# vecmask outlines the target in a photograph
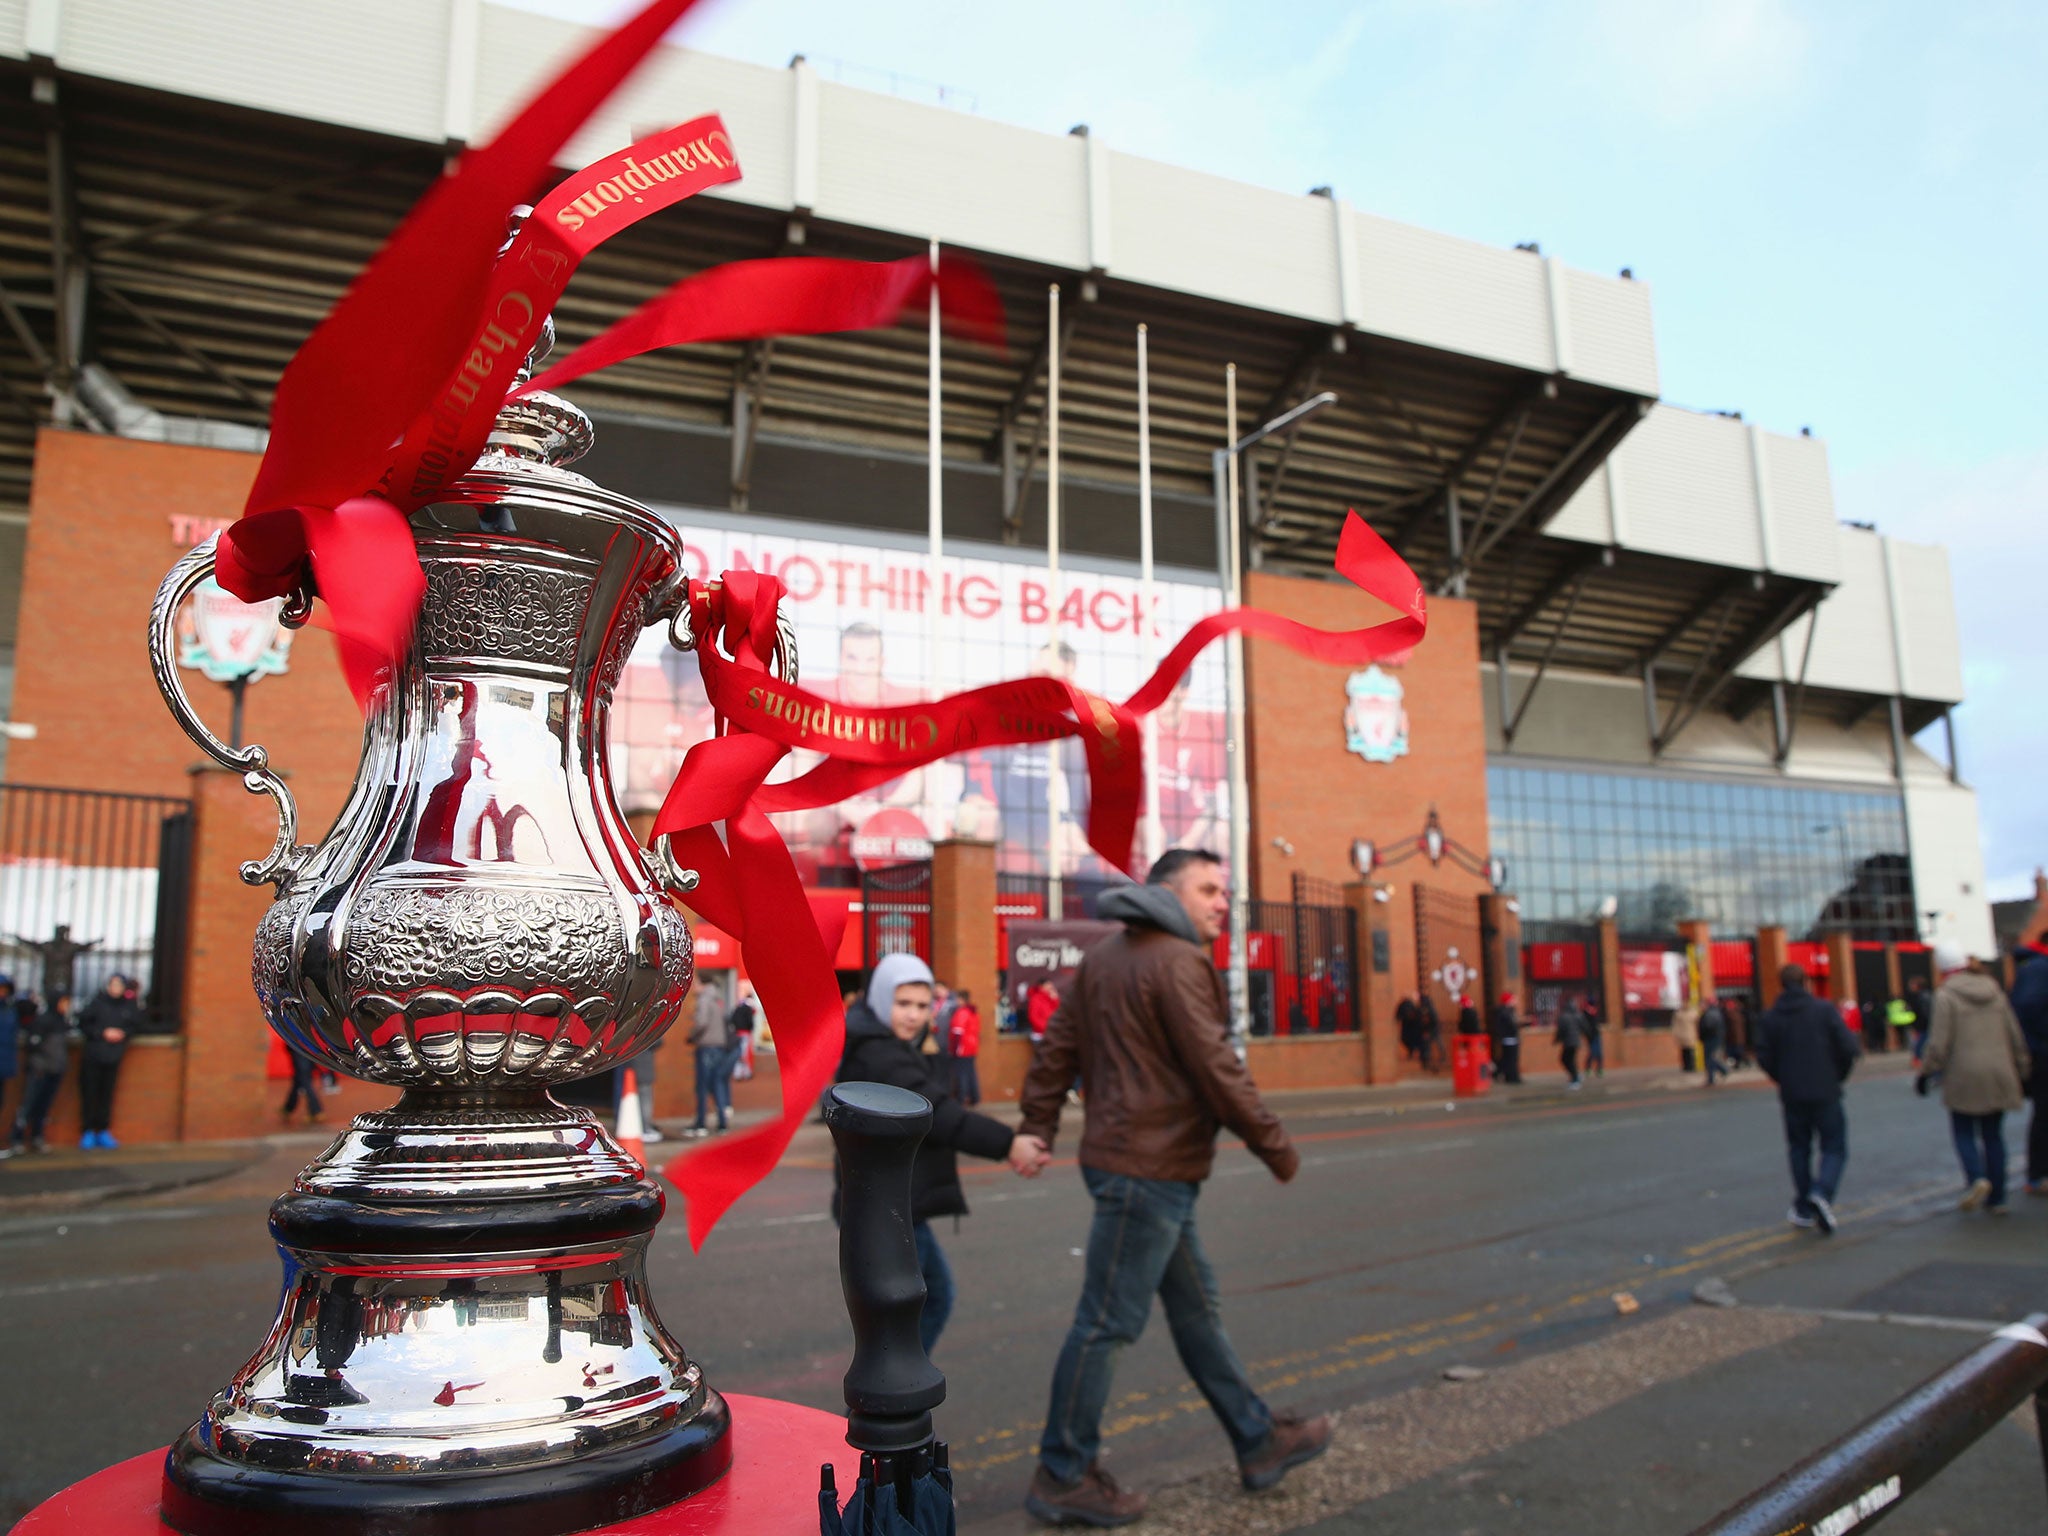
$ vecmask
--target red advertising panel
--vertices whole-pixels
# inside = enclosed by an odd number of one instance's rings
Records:
[[[1530,980],[1538,982],[1584,981],[1589,975],[1588,946],[1581,943],[1563,944],[1536,944],[1525,946],[1525,964]]]

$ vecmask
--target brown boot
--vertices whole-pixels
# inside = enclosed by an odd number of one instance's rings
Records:
[[[1284,1412],[1274,1415],[1274,1430],[1261,1447],[1240,1460],[1242,1486],[1249,1491],[1260,1491],[1276,1486],[1290,1469],[1317,1457],[1327,1450],[1332,1436],[1332,1427],[1327,1414],[1304,1419],[1298,1414]]]
[[[1097,1464],[1090,1464],[1078,1484],[1061,1486],[1041,1464],[1035,1471],[1025,1502],[1026,1510],[1039,1521],[1051,1525],[1082,1525],[1096,1527],[1114,1527],[1131,1523],[1142,1517],[1148,1502],[1145,1494],[1120,1489],[1112,1477]]]

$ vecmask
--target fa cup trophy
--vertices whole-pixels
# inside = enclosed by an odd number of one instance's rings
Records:
[[[208,756],[278,803],[277,845],[241,875],[277,890],[254,935],[253,985],[269,1023],[293,1049],[340,1072],[404,1089],[393,1110],[359,1116],[271,1208],[285,1275],[278,1317],[261,1345],[172,1448],[165,1470],[163,1517],[189,1536],[387,1532],[548,1536],[620,1520],[705,1488],[730,1464],[730,1413],[651,1306],[643,1260],[665,1198],[589,1112],[556,1103],[549,1087],[610,1068],[654,1044],[677,1018],[692,977],[691,933],[663,890],[688,890],[695,877],[638,843],[615,799],[605,753],[610,700],[637,637],[685,603],[680,540],[656,515],[562,467],[591,445],[590,421],[545,393],[508,403],[476,468],[410,521],[427,584],[413,646],[370,702],[359,769],[342,813],[317,847],[297,843],[295,805],[261,747],[229,748],[195,715],[172,662],[176,609],[213,570],[212,541],[180,560],[157,593],[149,636],[156,677],[173,714]],[[310,593],[287,603],[287,622],[305,622]]]

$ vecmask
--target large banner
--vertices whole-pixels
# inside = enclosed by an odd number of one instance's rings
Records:
[[[939,677],[929,677],[927,561],[915,552],[820,538],[725,530],[679,518],[692,577],[710,577],[728,569],[760,569],[783,579],[796,628],[803,688],[834,702],[870,706],[905,704],[1027,673],[1060,676],[1110,698],[1127,696],[1144,677],[1143,625],[1152,625],[1155,657],[1196,620],[1222,606],[1217,588],[1155,579],[1149,617],[1134,576],[1064,572],[1055,643],[1044,565],[996,558],[947,557],[938,594]],[[996,840],[1002,870],[1044,874],[1056,847],[1063,875],[1105,873],[1086,845],[1087,779],[1079,741],[990,749],[935,763],[834,808],[777,817],[807,884],[850,884],[857,870],[925,858],[936,838],[967,836]],[[612,726],[613,772],[628,811],[658,807],[685,751],[710,732],[710,711],[693,658],[669,648],[664,630],[653,629],[638,644],[619,687]],[[1173,698],[1155,716],[1163,844],[1225,848],[1228,816],[1223,669],[1219,647],[1203,655]],[[785,773],[792,777],[821,759],[798,751]],[[1063,809],[1056,834],[1048,810],[1057,798]],[[1054,774],[1065,793],[1048,792]]]

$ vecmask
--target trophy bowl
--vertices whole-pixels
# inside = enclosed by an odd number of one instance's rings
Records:
[[[357,777],[336,822],[317,846],[297,843],[293,801],[262,747],[227,748],[200,723],[175,672],[169,643],[177,606],[214,569],[211,541],[178,562],[159,591],[149,635],[157,678],[173,713],[204,750],[278,805],[278,842],[242,876],[278,888],[254,935],[253,984],[266,1019],[291,1048],[340,1072],[405,1090],[394,1109],[359,1116],[271,1208],[286,1283],[271,1332],[168,1455],[164,1518],[192,1536],[268,1531],[548,1536],[626,1518],[703,1488],[730,1464],[729,1413],[650,1304],[643,1257],[663,1208],[663,1193],[588,1111],[561,1106],[547,1088],[625,1062],[658,1041],[679,1014],[692,977],[690,931],[666,894],[695,884],[661,849],[641,849],[616,801],[605,751],[611,696],[645,627],[676,615],[686,598],[679,539],[656,515],[560,466],[590,441],[589,423],[564,401],[537,395],[508,405],[477,468],[410,520],[426,584],[414,645],[371,695]],[[300,593],[286,617],[303,623],[311,599]]]

